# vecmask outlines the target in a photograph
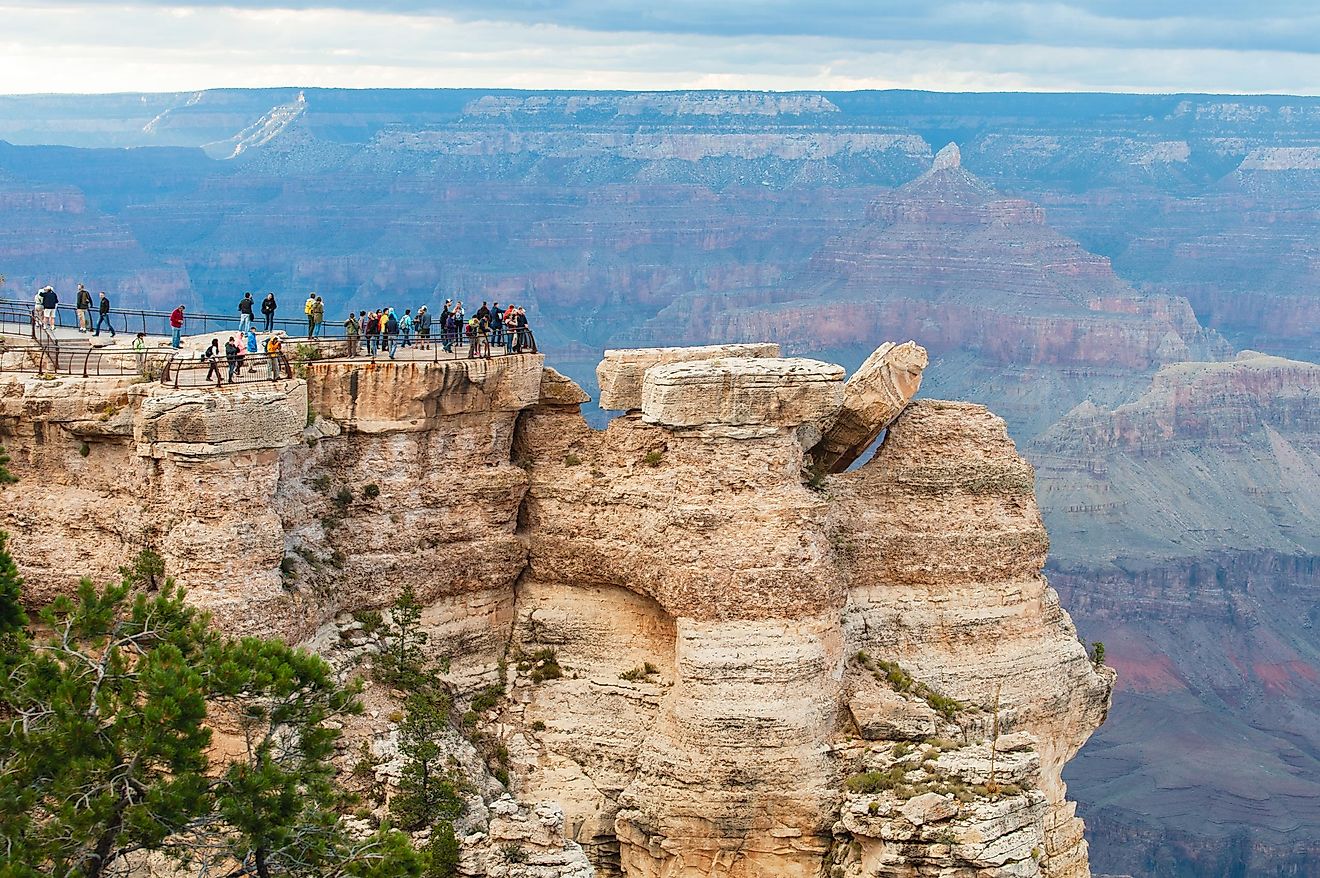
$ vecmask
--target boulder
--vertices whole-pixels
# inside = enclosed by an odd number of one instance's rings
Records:
[[[542,370],[538,404],[545,405],[578,405],[590,401],[590,396],[578,385],[574,381],[553,368],[546,366]]]
[[[958,812],[958,802],[950,796],[941,795],[933,792],[929,792],[917,796],[906,802],[901,809],[903,816],[915,826],[936,822],[955,816]]]
[[[849,700],[848,705],[861,736],[868,740],[920,740],[936,736],[941,726],[939,715],[925,702],[910,699],[879,685],[862,685]]]
[[[794,428],[806,423],[825,433],[834,422],[843,400],[843,369],[837,365],[801,358],[771,359],[721,358],[654,366],[646,371],[642,399],[642,420],[646,423],[674,428],[759,426],[775,428]]]
[[[842,408],[836,421],[813,452],[821,466],[831,472],[843,472],[864,453],[886,427],[896,419],[919,389],[923,371],[929,362],[926,350],[912,341],[899,344],[887,342],[876,349],[848,380],[845,386]]]
[[[643,379],[646,371],[653,366],[680,362],[718,358],[777,358],[780,353],[779,345],[772,343],[754,343],[680,347],[616,350],[606,350],[603,359],[595,371],[601,392],[600,403],[601,409],[632,411],[642,408]]]

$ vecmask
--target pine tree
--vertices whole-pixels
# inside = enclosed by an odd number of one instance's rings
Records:
[[[21,603],[22,589],[22,580],[16,565],[7,549],[8,535],[0,530],[0,639],[10,636],[22,631],[29,621]]]
[[[423,861],[400,834],[386,828],[366,839],[352,838],[340,829],[331,758],[340,732],[332,721],[360,710],[354,687],[340,687],[323,660],[277,641],[229,638],[213,630],[169,579],[152,595],[127,571],[123,581],[100,589],[84,579],[75,598],[63,597],[42,613],[40,630],[12,637],[0,684],[0,878],[95,878],[124,869],[135,852],[157,850],[207,870],[237,860],[250,875],[273,876],[420,876]],[[246,755],[229,764],[212,765],[208,754],[212,734],[206,720],[213,709],[241,719]]]

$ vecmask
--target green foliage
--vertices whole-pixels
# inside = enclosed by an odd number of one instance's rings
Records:
[[[563,674],[562,669],[557,660],[557,654],[553,648],[546,647],[539,650],[531,655],[532,669],[529,675],[533,683],[540,683],[546,680],[562,678]]]
[[[17,482],[18,480],[8,468],[8,464],[12,462],[12,458],[7,453],[3,447],[0,447],[0,486],[7,484],[12,484]]]
[[[424,648],[429,636],[420,628],[421,610],[414,587],[410,583],[405,585],[393,606],[388,630],[383,629],[382,648],[375,661],[374,671],[376,679],[382,683],[405,689],[409,689],[432,684],[434,677],[427,669],[427,659]]]
[[[353,618],[363,626],[362,630],[366,635],[371,636],[375,635],[383,627],[383,618],[382,613],[378,610],[362,610],[353,613]]]
[[[151,592],[158,590],[166,582],[165,571],[165,563],[163,557],[152,548],[146,547],[139,551],[130,565],[120,568],[120,574],[126,580]]]
[[[852,775],[845,782],[847,789],[853,793],[873,794],[893,789],[903,782],[906,772],[905,768],[896,765],[885,771],[869,771]]]
[[[80,456],[85,458],[90,455],[90,445],[86,442],[81,442],[78,451]]]
[[[857,662],[872,673],[877,680],[885,682],[896,692],[913,695],[926,701],[930,707],[947,720],[951,721],[966,707],[962,703],[935,690],[923,682],[916,680],[896,662],[872,658],[862,650],[856,654]]]
[[[405,829],[414,830],[433,825],[440,820],[451,820],[461,815],[464,809],[459,783],[448,769],[446,754],[440,744],[440,737],[448,728],[449,699],[436,691],[420,691],[409,695],[405,703],[406,715],[399,728],[399,748],[405,759],[398,792],[391,801],[391,813]]]
[[[332,478],[327,474],[322,473],[314,477],[310,482],[311,486],[319,493],[324,494],[328,494],[332,484]]]
[[[339,687],[329,667],[320,658],[274,640],[232,639],[212,629],[207,618],[186,603],[184,593],[166,579],[156,594],[148,594],[135,564],[119,583],[100,588],[84,579],[75,597],[61,597],[41,613],[39,631],[12,640],[0,684],[0,715],[25,721],[0,723],[0,875],[94,878],[123,869],[123,857],[134,850],[160,850],[205,872],[239,863],[254,875],[420,876],[421,861],[399,833],[383,830],[367,839],[351,838],[339,828],[332,758],[340,734],[337,720],[360,710],[356,687]],[[207,719],[212,708],[238,721],[245,745],[233,763],[212,765]]]
[[[1098,668],[1104,665],[1106,652],[1104,642],[1096,641],[1091,644],[1090,656],[1094,666]]]
[[[506,863],[513,864],[519,864],[526,863],[528,859],[528,853],[522,846],[516,843],[507,843],[501,849],[501,854]]]
[[[455,835],[452,823],[442,822],[432,830],[431,840],[426,850],[427,862],[423,878],[453,878],[458,874],[457,869],[460,851],[459,843]]]
[[[10,638],[21,633],[29,621],[21,603],[22,589],[22,579],[15,563],[7,548],[8,534],[0,530],[0,646],[8,651]]]
[[[332,499],[341,511],[346,511],[353,501],[354,497],[352,490],[347,486],[342,486]]]
[[[363,490],[364,496],[368,499],[376,499],[380,494],[380,489],[378,485],[374,483],[368,483]]]
[[[658,674],[658,670],[655,665],[646,661],[643,665],[622,673],[619,675],[621,679],[634,682],[644,681],[650,677]]]
[[[581,458],[577,455],[573,453],[568,453],[564,459],[565,466],[574,467],[580,465],[582,462]]]
[[[643,459],[643,463],[650,467],[655,468],[660,466],[664,459],[664,453],[659,450],[653,450],[646,453]]]
[[[488,687],[476,696],[471,703],[470,710],[477,714],[483,713],[497,706],[506,693],[505,687],[501,685],[493,685]]]

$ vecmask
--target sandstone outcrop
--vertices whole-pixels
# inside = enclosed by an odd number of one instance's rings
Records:
[[[809,359],[718,359],[693,361],[650,367],[645,374],[641,411],[643,423],[673,428],[719,427],[809,427],[819,434],[833,426],[844,400],[843,368]]]
[[[720,358],[772,358],[780,356],[778,344],[730,344],[693,347],[680,347],[614,350],[606,350],[596,370],[597,381],[600,389],[600,407],[609,410],[633,411],[641,409],[645,373],[650,367],[680,362]]]
[[[818,466],[829,472],[842,472],[854,463],[902,411],[920,388],[922,372],[928,364],[927,352],[913,341],[900,344],[887,342],[872,353],[849,379],[844,388],[844,400],[835,424],[828,430],[819,446],[813,450]]]
[[[34,600],[68,589],[84,571],[103,577],[141,546],[155,547],[196,600],[230,628],[303,638],[346,675],[372,652],[357,614],[388,607],[405,582],[419,594],[431,652],[451,658],[446,677],[461,699],[483,692],[465,727],[501,758],[502,781],[485,772],[472,745],[453,732],[454,763],[476,778],[463,835],[464,871],[477,875],[778,878],[816,878],[827,868],[855,878],[920,874],[1085,876],[1087,855],[1059,771],[1104,716],[1113,675],[1093,665],[1041,573],[1047,542],[1032,492],[1032,475],[997,419],[980,406],[922,401],[904,407],[919,375],[920,347],[884,347],[847,389],[839,366],[780,357],[675,357],[628,373],[642,381],[640,409],[593,431],[581,417],[582,392],[534,355],[426,364],[307,363],[305,379],[247,388],[179,391],[128,382],[12,380],[0,386],[0,423],[20,481],[2,518]],[[369,689],[370,711],[350,731],[376,754],[382,783],[397,777],[396,693]],[[886,439],[874,457],[852,473],[808,475],[808,456],[851,404],[850,424],[835,440],[845,454],[886,423]],[[499,855],[512,844],[525,863]]]

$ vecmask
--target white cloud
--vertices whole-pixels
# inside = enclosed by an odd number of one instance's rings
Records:
[[[192,91],[205,88],[278,86],[395,87],[855,89],[900,87],[942,90],[1059,90],[1267,92],[1314,93],[1320,82],[1320,55],[1268,49],[1160,48],[1009,42],[910,40],[776,34],[763,36],[611,31],[566,26],[322,8],[302,10],[192,6],[78,4],[34,6],[0,4],[0,92]],[[1004,4],[945,5],[939,14],[976,17]],[[1096,15],[1059,6],[1054,25],[1071,19]]]

